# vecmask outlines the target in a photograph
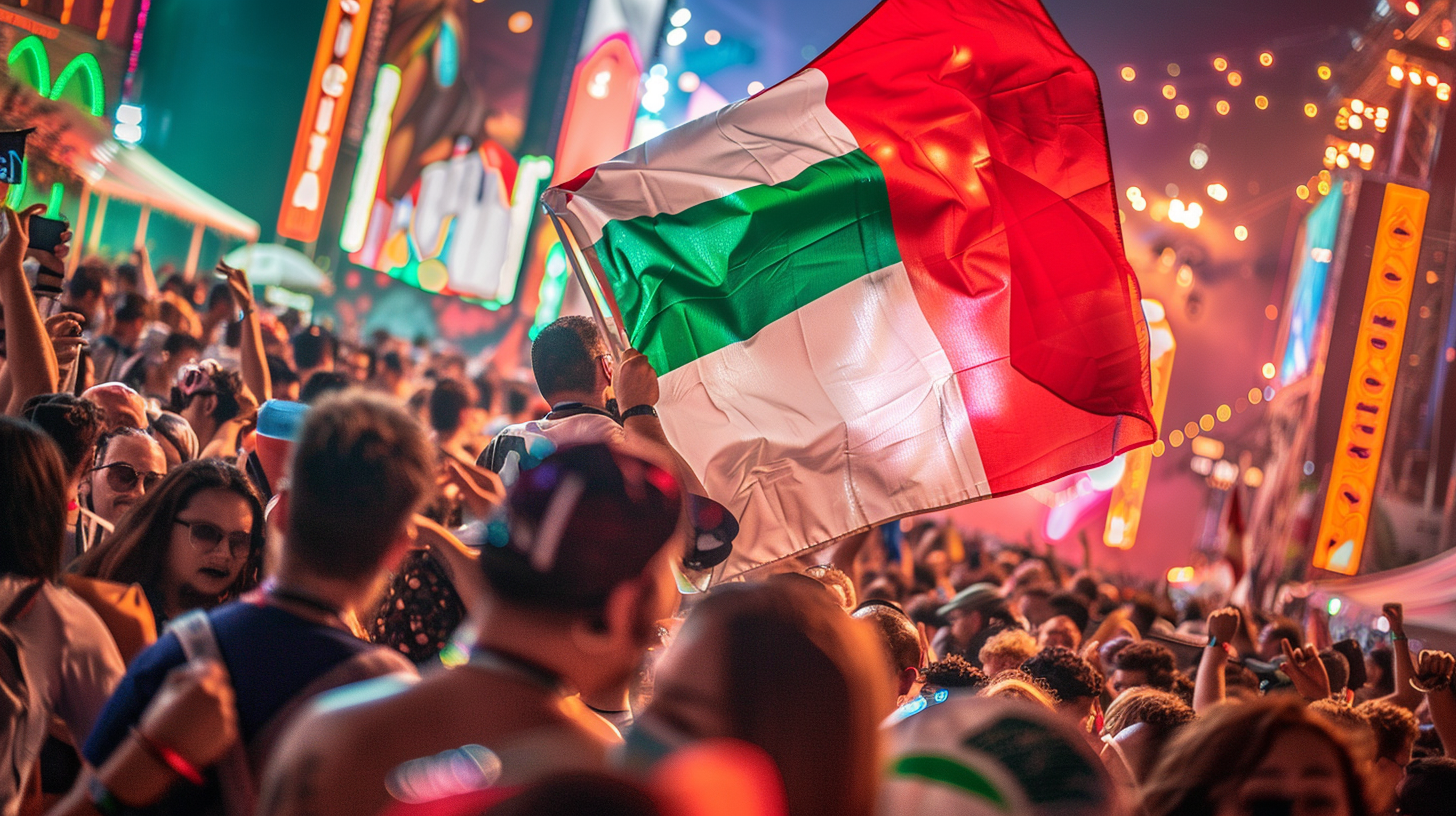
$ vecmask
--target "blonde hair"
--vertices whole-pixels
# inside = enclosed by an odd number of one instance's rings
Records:
[[[1001,672],[986,686],[977,693],[984,697],[1005,697],[1025,700],[1042,705],[1051,710],[1055,710],[1059,701],[1056,694],[1034,677],[1018,669]]]
[[[1014,668],[1019,666],[1038,651],[1036,639],[1029,633],[1020,629],[1008,629],[994,635],[988,639],[979,651],[978,657],[983,667],[992,662],[1006,664]]]

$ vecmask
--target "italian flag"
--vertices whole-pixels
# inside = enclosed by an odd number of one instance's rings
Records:
[[[669,437],[714,497],[737,516],[742,526],[726,574],[741,574],[885,521],[1023,489],[1095,465],[1157,438],[1151,413],[1147,337],[1136,280],[1124,258],[1097,82],[1035,0],[886,0],[830,49],[793,77],[759,94],[676,128],[545,193],[543,203],[563,222],[620,327],[662,376],[660,412]]]

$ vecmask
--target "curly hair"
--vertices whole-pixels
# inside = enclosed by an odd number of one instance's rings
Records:
[[[999,662],[1013,667],[1018,666],[1037,652],[1036,639],[1029,633],[1020,629],[1006,629],[990,637],[980,649],[977,656],[983,666],[993,662]]]
[[[103,421],[100,409],[93,402],[65,393],[35,395],[27,400],[22,409],[22,417],[37,426],[56,442],[60,450],[69,476],[75,477],[86,467],[90,465],[95,445],[103,430]]]
[[[1120,695],[1106,710],[1104,720],[1104,734],[1114,736],[1131,725],[1141,723],[1150,726],[1157,732],[1167,734],[1196,718],[1193,709],[1172,693],[1146,687],[1139,687]]]
[[[990,681],[988,685],[979,690],[977,694],[984,697],[1010,697],[1040,704],[1054,710],[1060,701],[1056,694],[1040,680],[1019,669],[1003,671]]]
[[[1376,742],[1377,757],[1399,762],[1403,759],[1402,754],[1408,753],[1418,734],[1418,722],[1410,711],[1387,700],[1375,699],[1360,704],[1355,710],[1364,715],[1373,730]]]
[[[1040,680],[1054,692],[1060,700],[1068,702],[1099,697],[1105,680],[1098,671],[1070,649],[1055,646],[1044,649],[1026,660],[1021,667],[1022,671]]]
[[[1136,671],[1145,673],[1148,686],[1165,691],[1173,690],[1175,684],[1176,662],[1172,652],[1160,644],[1149,641],[1139,641],[1130,644],[1119,651],[1113,661],[1114,669],[1126,672]]]
[[[941,659],[928,665],[921,674],[927,687],[950,688],[979,688],[987,683],[988,679],[983,671],[956,654],[948,654]]]

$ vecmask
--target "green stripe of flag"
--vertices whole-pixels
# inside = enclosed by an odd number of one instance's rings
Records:
[[[899,261],[884,178],[876,164],[859,150],[812,165],[787,182],[751,187],[682,211],[607,223],[594,249],[614,291],[628,335],[661,375],[726,346],[750,338],[762,328],[843,285]]]

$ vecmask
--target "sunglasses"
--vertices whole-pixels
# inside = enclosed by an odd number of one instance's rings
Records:
[[[214,550],[226,540],[231,557],[239,557],[245,555],[251,550],[252,536],[250,532],[242,531],[228,533],[210,522],[200,521],[187,521],[179,518],[173,523],[188,527],[190,543],[199,554],[205,554]]]
[[[165,473],[151,472],[139,472],[132,465],[122,462],[117,462],[93,468],[90,472],[105,471],[108,485],[115,492],[128,492],[134,490],[140,480],[144,492],[149,491],[164,477]]]

